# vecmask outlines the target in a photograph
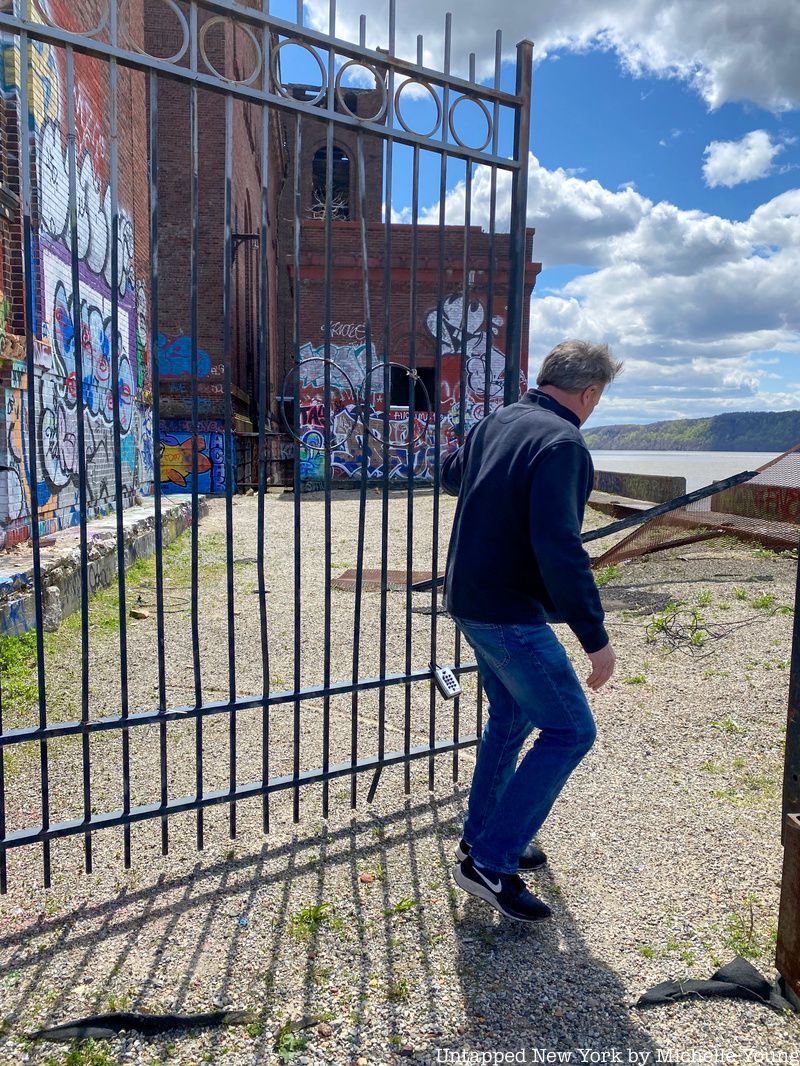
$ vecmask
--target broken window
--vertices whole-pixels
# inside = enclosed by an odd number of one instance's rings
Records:
[[[332,219],[350,219],[350,159],[342,149],[334,145],[332,151]],[[315,153],[312,163],[312,190],[311,217],[324,219],[326,206],[327,149],[323,147]]]

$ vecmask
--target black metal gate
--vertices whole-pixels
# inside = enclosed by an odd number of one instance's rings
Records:
[[[369,49],[363,15],[357,45],[336,38],[336,0],[331,0],[327,35],[304,25],[302,2],[293,21],[271,14],[269,0],[253,6],[221,0],[2,0],[0,18],[5,72],[2,193],[6,332],[15,351],[4,350],[5,424],[6,529],[32,550],[31,622],[7,630],[0,717],[0,889],[7,890],[9,850],[41,843],[46,886],[56,838],[77,837],[89,873],[98,830],[122,827],[125,866],[130,865],[133,824],[155,819],[166,854],[171,816],[194,811],[198,847],[204,847],[208,807],[228,804],[228,833],[237,835],[237,811],[254,799],[266,832],[273,793],[291,792],[293,820],[300,819],[302,787],[319,784],[322,816],[329,814],[332,780],[343,777],[355,807],[359,774],[370,773],[369,800],[384,768],[402,765],[408,792],[415,760],[427,760],[427,786],[434,787],[437,757],[450,752],[452,780],[458,779],[460,750],[476,744],[482,728],[482,694],[474,662],[462,660],[461,639],[441,613],[439,583],[446,539],[439,485],[440,459],[488,409],[518,399],[532,266],[526,211],[532,44],[517,46],[516,89],[503,91],[500,34],[485,85],[471,54],[466,78],[451,73],[451,18],[446,18],[442,71],[426,67],[421,36],[414,63],[395,54],[395,0],[390,0],[385,49]],[[50,534],[75,525],[76,621],[46,632],[53,594]],[[152,500],[154,559],[130,571],[133,549],[125,510]],[[109,510],[115,517],[114,585],[106,590],[93,521]],[[451,665],[465,688],[444,714],[430,665]],[[167,534],[182,507],[189,530],[170,547]],[[18,680],[19,646],[27,650],[28,688]]]

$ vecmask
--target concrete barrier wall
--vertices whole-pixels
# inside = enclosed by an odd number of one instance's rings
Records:
[[[673,476],[616,472],[599,470],[595,472],[594,490],[629,498],[650,501],[654,503],[667,502],[686,493],[686,478]]]
[[[711,510],[720,512],[765,519],[765,520],[800,524],[800,488],[796,486],[745,483],[731,489],[725,490],[711,498]]]
[[[79,532],[75,526],[54,536],[54,544],[42,548],[41,575],[43,602],[43,628],[48,631],[56,630],[64,618],[81,608]],[[0,559],[0,634],[19,635],[35,627],[35,615],[32,548],[27,547]],[[88,583],[90,595],[117,582],[116,515],[89,522],[88,563]],[[141,506],[128,507],[123,513],[126,570],[139,560],[150,557],[155,551],[155,519],[153,499],[148,497]],[[173,496],[162,498],[162,532],[164,547],[172,542],[191,525],[191,496]],[[207,513],[208,501],[200,497],[200,515]]]

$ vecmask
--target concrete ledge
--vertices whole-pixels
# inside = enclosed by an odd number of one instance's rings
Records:
[[[63,619],[80,608],[80,534],[77,525],[41,539],[41,575],[43,599],[43,628],[48,631],[56,630]],[[0,634],[17,635],[35,628],[35,615],[32,542],[27,542],[0,556]],[[88,522],[88,585],[90,594],[117,582],[117,558],[116,513]],[[149,496],[140,504],[123,511],[125,570],[138,561],[149,557],[155,553],[155,500]],[[164,546],[170,544],[191,525],[191,495],[171,494],[162,497],[162,533]],[[201,496],[199,500],[200,516],[206,515],[208,508],[206,498]]]
[[[590,494],[589,503],[591,507],[615,518],[623,518],[635,513],[639,513],[650,509],[657,504],[652,501],[617,496],[608,493],[595,490]]]
[[[686,478],[666,475],[644,474],[597,470],[595,474],[594,485],[595,490],[615,496],[660,503],[666,502],[686,494]]]

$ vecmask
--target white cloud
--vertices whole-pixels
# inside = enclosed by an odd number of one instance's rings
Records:
[[[515,42],[524,38],[534,39],[539,59],[558,49],[580,50],[598,48],[614,50],[630,73],[679,78],[692,86],[712,109],[732,100],[748,100],[773,111],[785,111],[800,105],[800,5],[794,0],[731,0],[700,4],[695,0],[592,0],[565,0],[560,4],[531,4],[529,0],[508,0],[501,8],[472,0],[463,0],[456,8],[453,38],[454,66],[463,74],[470,50],[477,53],[479,74],[489,77],[493,68],[493,56],[489,54],[497,23],[501,23],[508,57]],[[416,54],[416,34],[425,34],[425,63],[441,69],[445,5],[430,4],[430,0],[405,0],[398,8],[398,53],[412,60]],[[367,9],[369,46],[387,46],[387,0],[338,0],[337,35],[357,40],[359,12]],[[328,29],[328,0],[305,0],[310,19],[316,28]]]
[[[724,186],[729,188],[742,183],[765,177],[772,171],[773,159],[783,150],[783,143],[773,140],[767,130],[760,129],[749,132],[738,141],[712,141],[704,150],[703,174],[706,185],[710,187]]]
[[[623,421],[623,411],[645,418],[686,416],[725,410],[800,407],[800,290],[795,282],[800,270],[800,189],[789,190],[757,208],[746,221],[736,221],[663,202],[655,203],[632,189],[612,192],[595,180],[582,180],[561,170],[547,171],[532,154],[529,161],[529,224],[537,228],[533,255],[545,265],[533,302],[530,362],[532,376],[549,348],[569,336],[603,339],[626,364],[626,371],[613,388],[603,415],[605,421]],[[798,371],[794,382],[776,392],[767,352],[797,353]],[[472,223],[487,226],[491,186],[487,172],[478,169],[472,184]],[[547,268],[561,265],[590,267],[559,290],[548,288]],[[463,223],[465,192],[462,182],[449,193],[444,214],[449,224]],[[498,179],[498,218],[507,218],[510,195],[508,180]],[[438,205],[422,213],[422,222],[438,223]]]

